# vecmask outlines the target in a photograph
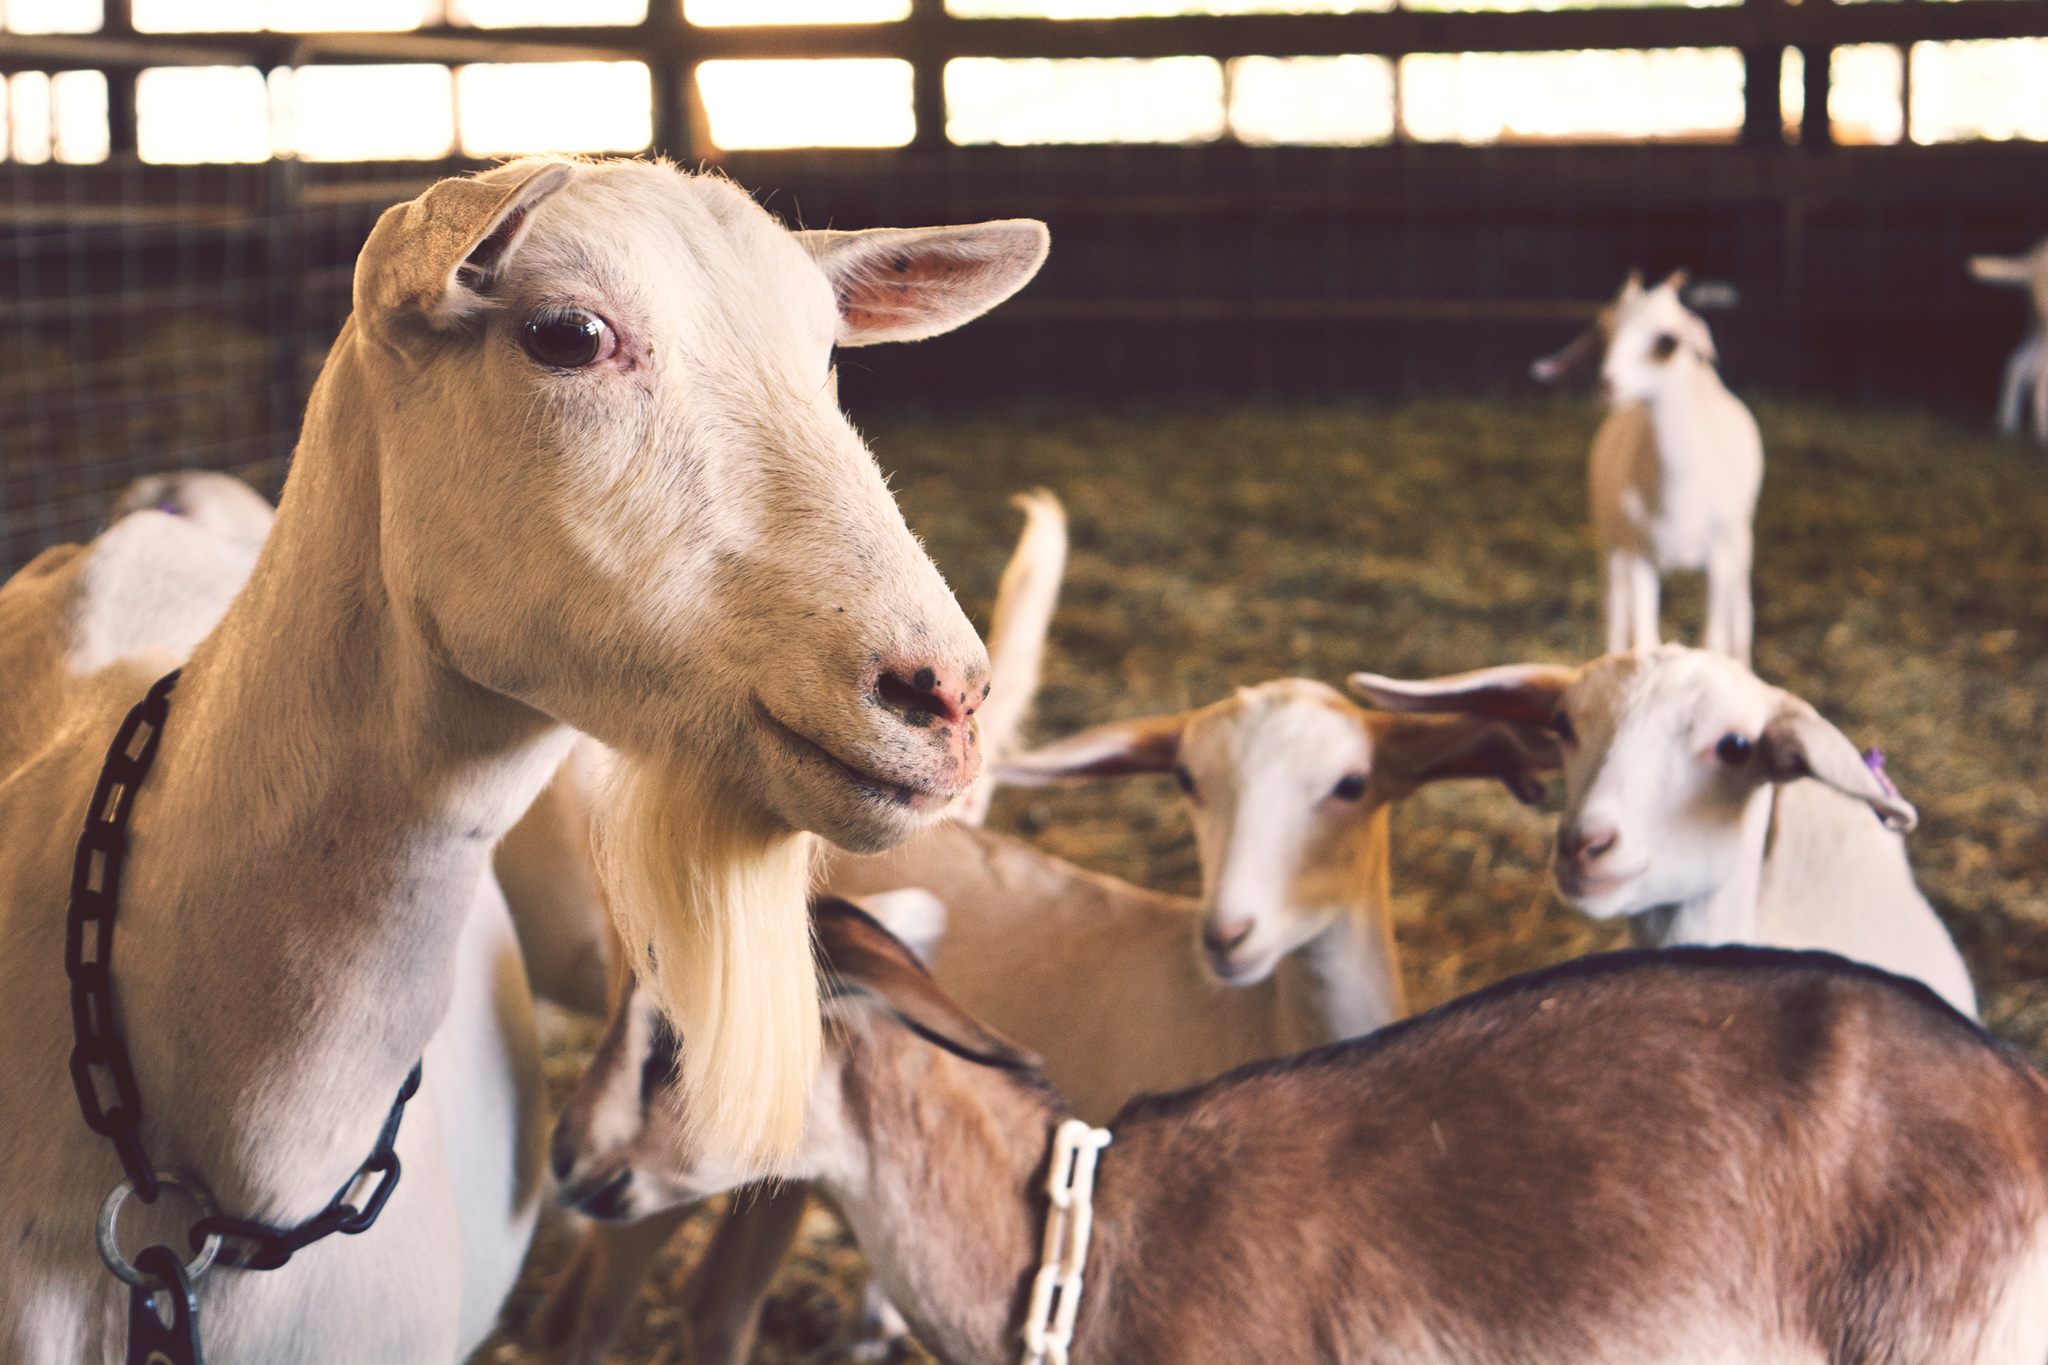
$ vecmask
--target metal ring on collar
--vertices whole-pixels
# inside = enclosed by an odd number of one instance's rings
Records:
[[[167,1287],[129,1262],[120,1250],[116,1232],[120,1210],[134,1191],[132,1182],[125,1179],[110,1192],[102,1206],[97,1223],[98,1250],[107,1268],[117,1277],[131,1286],[153,1290]],[[173,1171],[155,1173],[159,1186],[181,1192],[196,1206],[202,1219],[215,1215],[217,1210],[204,1184],[187,1172]],[[196,1283],[212,1266],[223,1242],[220,1236],[209,1233],[196,1255],[184,1265],[187,1278]]]

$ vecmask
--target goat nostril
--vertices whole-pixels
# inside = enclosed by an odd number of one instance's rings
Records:
[[[907,679],[898,671],[886,669],[879,676],[876,686],[877,697],[885,707],[897,713],[906,723],[919,727],[929,726],[935,721],[946,724],[962,724],[969,714],[961,703],[949,696],[937,672],[931,667],[919,667]]]
[[[1225,954],[1239,947],[1250,937],[1254,926],[1250,920],[1240,920],[1219,924],[1211,924],[1204,930],[1204,943],[1213,953]]]
[[[558,1183],[565,1182],[574,1166],[575,1151],[572,1144],[558,1139],[552,1146],[550,1164],[553,1175]]]
[[[1599,860],[1614,849],[1618,842],[1618,831],[1611,829],[1574,829],[1560,833],[1559,846],[1561,855],[1572,862],[1589,863]]]

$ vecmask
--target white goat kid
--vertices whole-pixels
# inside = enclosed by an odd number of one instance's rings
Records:
[[[1000,781],[1033,783],[1138,773],[1178,774],[1197,833],[1205,892],[1199,901],[1162,894],[1074,866],[1021,840],[949,822],[887,854],[833,857],[825,881],[839,894],[863,896],[911,885],[933,893],[948,910],[930,957],[934,976],[981,1017],[1042,1055],[1045,1071],[1089,1121],[1103,1122],[1134,1095],[1190,1085],[1235,1067],[1372,1031],[1404,1013],[1388,890],[1388,806],[1426,782],[1498,776],[1531,797],[1533,760],[1515,727],[1494,721],[1370,714],[1319,682],[1284,678],[1193,711],[1108,724],[1012,759],[991,755]],[[748,1356],[760,1302],[798,1226],[802,1194],[748,1197],[728,1213],[689,1290],[683,1318],[698,1365],[734,1365]],[[636,1226],[595,1228],[541,1323],[550,1360],[597,1362],[684,1210]],[[600,1183],[571,1192],[589,1211],[610,1219],[673,1201],[656,1192]],[[568,1137],[557,1147],[557,1171],[567,1176],[576,1150]],[[929,924],[906,936],[929,940]]]
[[[1753,631],[1751,586],[1752,524],[1763,472],[1763,453],[1756,423],[1745,405],[1726,388],[1715,369],[1716,353],[1707,324],[1679,297],[1686,278],[1681,271],[1650,290],[1632,273],[1600,325],[1609,330],[1601,381],[1611,409],[1595,436],[1588,467],[1594,538],[1603,562],[1609,652],[1659,644],[1660,575],[1673,570],[1704,570],[1707,578],[1705,646],[1748,662]]]
[[[2028,332],[2009,358],[2003,374],[1997,414],[1999,429],[2008,436],[2020,434],[2024,413],[2029,409],[2034,440],[2048,445],[2048,238],[2025,254],[2011,257],[1980,255],[1970,258],[1969,272],[1981,282],[2029,290],[2033,314]]]
[[[574,724],[644,764],[698,771],[705,805],[744,812],[758,831],[816,830],[853,846],[883,847],[917,830],[976,775],[971,709],[983,685],[984,653],[830,394],[830,346],[916,338],[960,324],[1021,286],[1044,256],[1037,223],[798,238],[729,183],[657,164],[524,161],[439,186],[382,217],[356,265],[355,308],[318,381],[278,520],[248,583],[183,672],[151,777],[135,794],[113,985],[142,1097],[141,1141],[156,1164],[197,1172],[228,1213],[291,1225],[319,1210],[372,1145],[399,1084],[424,1052],[426,1080],[397,1137],[404,1178],[371,1235],[322,1242],[274,1274],[215,1271],[197,1285],[207,1358],[217,1363],[460,1359],[489,1330],[526,1249],[540,1186],[538,1061],[527,989],[489,866],[491,848],[561,761]],[[0,778],[0,1051],[0,1205],[13,1214],[0,1263],[0,1360],[123,1360],[127,1295],[94,1254],[91,1226],[121,1169],[80,1119],[64,1061],[71,1047],[63,913],[74,845],[109,737],[171,653],[76,674],[68,653],[72,621],[110,546],[135,535],[205,533],[155,512],[125,519],[92,547],[48,553],[0,590],[7,672]],[[698,1077],[762,1063],[778,1096],[708,1125],[723,1146],[778,1150],[777,1110],[802,1107],[818,1020],[727,994],[749,1035],[713,1028],[731,1057]],[[796,960],[760,962],[764,997],[808,1003],[814,991],[803,908],[755,902],[686,906],[701,955],[660,959],[674,994],[740,919],[797,917]],[[691,848],[711,896],[747,886],[749,869],[732,843]],[[156,1232],[180,1245],[190,1212],[171,1208]]]
[[[1497,717],[1557,737],[1567,786],[1553,868],[1565,901],[1594,919],[1628,916],[1637,940],[1647,946],[1737,943],[1826,950],[1924,982],[1958,1010],[1975,1016],[1975,994],[1961,956],[1914,880],[1900,833],[1914,827],[1917,813],[1839,731],[1807,703],[1721,656],[1674,645],[1598,659],[1580,668],[1521,664],[1419,683],[1355,674],[1352,687],[1378,706]]]

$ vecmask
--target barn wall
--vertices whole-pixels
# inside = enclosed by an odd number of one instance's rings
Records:
[[[854,409],[888,398],[961,405],[1043,395],[1311,395],[1381,397],[1521,386],[1529,359],[1567,340],[1632,264],[1656,273],[1679,265],[1737,287],[1740,305],[1711,318],[1737,385],[1988,413],[1999,363],[2023,326],[2019,296],[1971,284],[1961,266],[1968,252],[2020,250],[2048,228],[2048,146],[2011,145],[1812,149],[1721,146],[941,149],[732,155],[724,168],[788,219],[840,228],[1034,214],[1052,222],[1055,250],[1043,279],[986,321],[942,342],[849,355],[841,388]],[[350,262],[379,210],[456,166],[272,164],[173,168],[118,163],[0,168],[0,565],[12,568],[43,545],[91,532],[110,490],[145,470],[191,463],[240,468],[275,482],[294,438],[306,387],[346,308]]]

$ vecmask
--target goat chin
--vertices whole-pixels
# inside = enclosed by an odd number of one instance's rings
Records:
[[[806,903],[814,878],[817,843],[730,799],[687,765],[645,764],[621,758],[611,777],[595,832],[596,852],[610,907],[630,963],[682,1040],[678,1072],[683,1128],[695,1143],[753,1165],[774,1169],[794,1156],[802,1136],[807,1096],[822,1053],[819,992]]]

